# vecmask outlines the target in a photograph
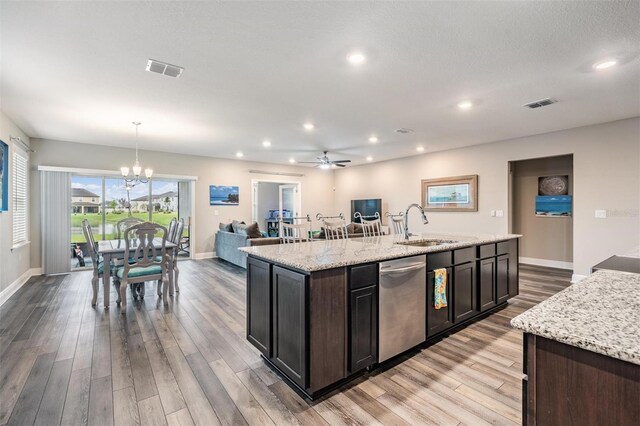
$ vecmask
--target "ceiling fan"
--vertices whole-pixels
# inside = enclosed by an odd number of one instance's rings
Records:
[[[347,165],[341,163],[350,163],[352,160],[330,160],[327,155],[328,151],[324,151],[322,156],[316,157],[318,161],[307,162],[303,161],[297,163],[315,164],[316,166],[322,169],[326,169],[340,167],[344,167]]]

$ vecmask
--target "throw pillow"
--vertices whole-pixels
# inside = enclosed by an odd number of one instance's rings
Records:
[[[219,223],[219,230],[221,230],[227,232],[234,232],[233,228],[231,223],[221,223],[223,222]]]
[[[242,235],[246,235],[249,238],[261,238],[262,236],[259,230],[259,227],[257,223],[254,223],[250,225],[242,224],[238,223],[235,227],[236,232]]]
[[[244,221],[240,222],[235,220],[233,220],[231,226],[232,224],[232,232],[238,233],[238,230],[240,225],[244,225],[245,223]]]

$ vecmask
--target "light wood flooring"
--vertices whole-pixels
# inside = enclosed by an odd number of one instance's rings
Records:
[[[306,403],[262,362],[256,350],[245,340],[245,271],[220,260],[181,261],[181,291],[165,309],[149,284],[144,302],[129,302],[125,316],[115,304],[108,310],[103,309],[101,295],[96,308],[91,308],[90,272],[76,272],[66,276],[34,277],[0,308],[0,424],[83,425],[164,425],[327,424],[444,425],[519,424],[521,420],[522,334],[509,326],[510,319],[568,285],[570,276],[565,271],[528,267],[521,267],[520,295],[505,308],[413,354],[387,370],[370,374],[314,403]],[[117,296],[112,288],[112,301]]]

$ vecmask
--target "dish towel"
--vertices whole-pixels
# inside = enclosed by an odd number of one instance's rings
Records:
[[[446,292],[447,276],[447,270],[444,268],[434,270],[435,279],[434,282],[434,306],[436,310],[447,306]]]

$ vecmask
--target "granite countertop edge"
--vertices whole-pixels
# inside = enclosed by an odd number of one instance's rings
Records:
[[[457,240],[456,242],[427,247],[408,246],[405,253],[378,253],[360,257],[343,256],[341,260],[328,262],[318,261],[312,261],[294,262],[286,258],[286,254],[280,253],[273,255],[268,252],[274,247],[288,247],[292,250],[307,244],[332,243],[339,244],[344,241],[375,245],[376,238],[386,238],[386,244],[390,247],[397,242],[401,243],[406,240],[395,238],[392,234],[380,237],[364,237],[345,240],[316,240],[309,242],[284,245],[275,245],[243,247],[238,249],[257,258],[306,272],[312,272],[381,261],[385,261],[407,257],[470,247],[479,245],[502,242],[522,237],[522,234],[509,234],[488,236],[444,234],[425,234],[412,238],[412,241],[419,241],[432,238]]]
[[[639,298],[636,293],[640,292],[640,274],[602,270],[562,291],[512,319],[511,326],[522,331],[565,344],[635,364],[640,366],[640,325],[638,324],[637,311],[640,306]],[[628,311],[623,316],[629,324],[621,324],[613,306],[603,306],[603,301],[597,297],[610,290],[622,290],[617,303],[627,304]],[[585,311],[590,311],[592,315],[586,316]],[[622,283],[623,288],[618,288],[617,283]],[[631,318],[627,315],[631,311]],[[636,317],[632,316],[636,311]]]

